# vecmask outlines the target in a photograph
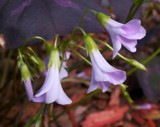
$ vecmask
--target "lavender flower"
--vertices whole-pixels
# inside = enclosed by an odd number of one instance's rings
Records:
[[[24,80],[25,89],[29,100],[32,100],[33,96],[33,90],[31,80],[32,79],[28,78]]]
[[[138,110],[143,109],[151,109],[152,107],[152,105],[148,103],[144,104],[138,105],[133,106],[133,108]]]
[[[70,104],[71,102],[71,101],[68,97],[63,90],[60,82],[59,69],[59,62],[60,64],[59,58],[59,54],[57,49],[56,48],[52,50],[51,53],[50,57],[48,70],[46,74],[46,78],[43,85],[37,93],[33,99],[33,101],[38,102],[43,102],[48,103],[57,102],[59,104]],[[62,78],[67,75],[65,73],[63,77],[62,75]]]
[[[117,69],[111,66],[104,58],[99,51],[97,46],[93,40],[89,35],[87,35],[84,37],[86,48],[90,56],[92,64],[93,70],[92,68],[92,73],[91,82],[88,90],[87,93],[89,93],[95,90],[99,87],[101,88],[103,92],[107,91],[109,87],[113,84],[115,85],[122,84],[126,79],[126,73],[123,71]]]
[[[106,29],[108,32],[110,34],[113,45],[114,50],[113,55],[113,59],[117,54],[120,49],[121,49],[121,45],[122,45],[128,49],[129,51],[134,52],[136,51],[137,40],[141,39],[145,36],[146,32],[144,28],[144,27],[141,26],[141,21],[137,19],[132,20],[125,24],[120,23],[113,20],[108,16],[102,13],[97,13],[97,18]]]
[[[22,79],[24,83],[25,89],[29,100],[32,100],[33,96],[33,91],[32,87],[31,78],[30,80],[31,76],[29,70],[26,64],[24,63],[22,59],[21,58],[18,62],[18,66],[20,69],[22,77]]]

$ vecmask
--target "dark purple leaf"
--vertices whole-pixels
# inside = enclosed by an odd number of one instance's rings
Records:
[[[106,6],[110,5],[108,6],[111,6],[117,17],[119,21],[124,22],[132,5],[133,4],[133,0],[102,0],[102,5]],[[139,18],[141,14],[141,8],[140,8],[134,17],[135,18]]]
[[[1,0],[0,7],[0,32],[4,35],[6,42],[6,47],[9,48],[16,48],[20,46],[26,39],[32,36],[40,36],[46,39],[50,39],[54,37],[56,33],[60,34],[64,34],[71,33],[71,30],[77,25],[78,25],[80,18],[83,12],[88,9],[93,9],[97,11],[104,11],[100,5],[98,0]],[[96,32],[103,31],[101,27],[95,19],[96,18],[92,15],[94,14],[90,14],[85,17],[85,20],[82,26],[88,32]]]
[[[147,64],[147,67],[148,71],[146,72],[138,71],[137,73],[137,77],[140,85],[143,90],[143,91],[145,95],[149,100],[153,102],[157,102],[160,98],[160,66],[159,62],[160,64],[160,59],[159,57],[155,57],[151,62]]]

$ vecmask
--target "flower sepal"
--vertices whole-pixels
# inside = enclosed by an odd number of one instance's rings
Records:
[[[83,39],[84,39],[85,43],[86,50],[90,53],[92,50],[99,50],[98,46],[96,45],[94,41],[90,35],[86,34]]]
[[[105,14],[101,12],[97,12],[96,15],[97,20],[101,23],[104,28],[106,25],[106,20],[110,19],[110,17]]]
[[[24,80],[25,80],[32,77],[31,76],[31,75],[27,66],[22,60],[19,60],[18,62],[18,66],[20,69],[23,81]]]
[[[50,52],[50,58],[49,62],[48,67],[51,67],[54,63],[55,66],[59,66],[60,64],[59,53],[57,48],[56,47],[52,47],[52,50]]]

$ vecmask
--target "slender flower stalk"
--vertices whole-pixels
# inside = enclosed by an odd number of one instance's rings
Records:
[[[37,93],[33,99],[33,101],[38,102],[44,102],[48,104],[54,102],[58,103],[59,104],[65,105],[66,104],[70,104],[71,102],[71,101],[65,93],[62,88],[60,81],[59,67],[60,63],[59,57],[59,53],[57,48],[54,48],[51,52],[50,54],[48,70],[46,74],[46,78],[43,85]],[[65,76],[67,75],[65,74],[64,74]],[[62,77],[64,77],[63,75]]]
[[[85,45],[90,57],[92,64],[93,70],[92,68],[92,73],[91,82],[88,90],[87,93],[89,93],[95,90],[99,87],[101,88],[103,92],[107,91],[109,87],[113,84],[114,85],[122,84],[126,79],[126,73],[123,71],[117,69],[111,66],[104,58],[99,51],[97,46],[93,40],[89,35],[85,35],[84,37]]]
[[[137,40],[139,40],[143,38],[146,34],[146,31],[142,25],[141,27],[141,21],[137,19],[132,20],[125,24],[123,24],[113,20],[108,16],[103,13],[97,12],[96,16],[99,21],[106,29],[110,35],[113,45],[114,50],[113,53],[113,59],[117,54],[119,50],[120,50],[122,45],[128,49],[129,51],[134,52],[136,51]]]

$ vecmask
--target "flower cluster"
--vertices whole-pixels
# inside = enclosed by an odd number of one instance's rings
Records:
[[[68,76],[68,74],[64,67],[65,67],[65,62],[61,68],[60,72],[59,70],[60,62],[58,49],[56,48],[54,48],[52,49],[51,50],[48,64],[48,68],[45,74],[46,77],[44,82],[42,86],[38,92],[34,95],[33,92],[32,84],[30,79],[30,75],[28,74],[27,76],[23,76],[23,74],[29,73],[29,69],[28,71],[26,64],[25,67],[25,71],[23,66],[20,66],[21,72],[25,86],[25,87],[29,100],[31,100],[35,102],[44,102],[48,104],[55,102],[59,104],[66,105],[64,104],[69,104],[72,102],[69,98],[65,93],[61,85],[60,80]]]
[[[50,56],[48,62],[48,67],[46,72],[45,73],[45,80],[42,86],[34,96],[34,94],[31,81],[30,79],[31,77],[26,65],[20,60],[20,67],[25,87],[29,100],[31,100],[35,102],[44,102],[48,104],[55,102],[62,105],[69,104],[72,102],[68,96],[64,92],[60,82],[63,78],[68,76],[68,74],[65,68],[66,66],[65,62],[61,63],[60,58],[59,51],[59,50],[56,46],[51,48],[50,52]],[[97,88],[101,88],[102,92],[106,92],[111,85],[115,85],[122,84],[126,79],[126,72],[121,70],[117,69],[109,64],[105,59],[100,52],[98,47],[94,41],[91,36],[82,31],[84,35],[83,39],[85,43],[85,48],[89,55],[91,60],[92,69],[92,73],[91,82],[88,90],[87,93],[89,93],[97,89]],[[129,22],[125,24],[119,23],[113,20],[109,17],[102,13],[98,12],[97,11],[96,16],[98,20],[104,26],[108,32],[111,38],[113,45],[113,58],[117,55],[119,50],[120,50],[122,45],[126,47],[129,51],[134,52],[136,51],[136,48],[137,40],[141,39],[145,36],[146,32],[144,28],[141,25],[141,24],[140,20],[132,20]],[[60,63],[63,66],[61,67],[60,68]],[[24,75],[24,73],[26,74],[28,75]],[[80,30],[82,30],[81,27]]]

